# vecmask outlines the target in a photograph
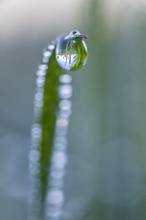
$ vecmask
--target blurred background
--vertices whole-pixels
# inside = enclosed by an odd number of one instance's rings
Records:
[[[93,220],[97,219],[104,220],[142,220],[146,218],[146,100],[146,0],[76,0],[72,1],[64,0],[60,1],[46,0],[31,1],[25,0],[0,0],[0,7],[0,125],[0,218],[4,220],[27,220],[27,202],[29,182],[28,177],[28,156],[30,148],[30,132],[33,119],[33,98],[35,91],[35,72],[42,57],[41,50],[61,33],[67,33],[74,29],[78,29],[89,36],[87,43],[89,51],[89,57],[86,67],[71,74],[73,78],[73,108],[68,135],[68,163],[64,189],[65,191],[64,220],[78,220],[82,219]]]

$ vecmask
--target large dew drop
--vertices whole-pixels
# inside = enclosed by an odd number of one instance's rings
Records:
[[[58,40],[56,47],[56,58],[57,62],[61,68],[68,70],[75,70],[85,65],[87,61],[87,47],[83,39],[87,39],[87,36],[82,34],[78,31],[73,31],[68,35],[67,35],[64,37],[59,37]]]

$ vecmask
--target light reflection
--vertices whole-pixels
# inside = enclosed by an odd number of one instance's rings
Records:
[[[70,70],[70,67],[74,66],[77,62],[77,58],[78,58],[77,54],[73,53],[75,54],[64,54],[63,52],[63,55],[57,55],[56,57],[59,64],[63,69]]]

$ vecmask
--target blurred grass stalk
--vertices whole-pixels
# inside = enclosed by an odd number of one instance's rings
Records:
[[[71,103],[70,99],[72,95],[72,87],[70,84],[72,80],[71,76],[68,74],[62,74],[63,70],[75,70],[82,67],[86,63],[87,57],[87,50],[83,38],[87,39],[87,36],[81,34],[77,31],[73,31],[68,34],[58,38],[49,45],[43,54],[42,64],[38,65],[36,84],[36,92],[34,102],[34,122],[32,130],[32,145],[30,155],[30,175],[31,183],[29,213],[29,220],[40,219],[60,218],[62,211],[62,207],[64,202],[63,183],[65,172],[65,168],[67,160],[66,151],[67,143],[66,136],[68,128],[70,113],[71,115]]]
[[[96,203],[94,207],[94,214],[88,219],[103,219],[134,220],[146,218],[146,205],[145,184],[146,172],[145,165],[146,149],[145,145],[146,141],[146,45],[145,41],[146,37],[146,3],[143,1],[111,1],[93,0],[90,5],[90,16],[88,25],[90,36],[92,40],[89,50],[90,56],[90,63],[89,68],[91,89],[95,85],[97,93],[92,95],[100,111],[95,113],[95,119],[98,123],[97,128],[97,138],[101,139],[97,151],[99,154],[100,159],[98,163],[97,174],[98,187],[96,194]],[[86,83],[90,82],[88,77]]]
[[[30,181],[31,179],[29,202],[29,220],[37,219],[37,220],[45,218],[45,214],[46,204],[48,192],[50,188],[50,178],[51,160],[51,156],[53,152],[54,140],[56,128],[57,120],[57,114],[59,110],[59,96],[58,91],[60,83],[59,78],[62,74],[62,69],[57,65],[55,57],[54,44],[50,44],[46,50],[43,54],[43,62],[39,66],[37,71],[36,88],[36,92],[34,102],[34,123],[32,129],[32,143],[30,155]],[[58,192],[56,189],[55,193],[56,197]],[[52,196],[52,201],[54,198]]]

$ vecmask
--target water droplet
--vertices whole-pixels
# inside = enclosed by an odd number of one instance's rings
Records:
[[[61,102],[60,100],[59,106],[61,110],[66,110],[66,111],[71,109],[72,104],[70,100],[62,100]]]
[[[37,70],[36,75],[42,77],[40,76],[45,76],[46,75],[46,71],[42,70]]]
[[[72,111],[71,110],[71,102],[68,100],[62,100],[62,102],[61,100],[59,104],[60,110],[60,111],[58,115],[59,118],[65,118],[63,119],[67,118],[66,119],[70,116]]]
[[[55,45],[54,44],[56,43],[54,42],[51,43],[55,43],[53,44],[48,45],[48,49],[51,51],[55,49]]]
[[[66,128],[68,125],[68,120],[63,118],[59,119],[56,121],[56,126],[59,128]]]
[[[58,169],[58,166],[57,168],[54,166],[55,167],[51,167],[51,170],[50,177],[56,179],[62,179],[63,178],[65,174],[65,170],[63,169]]]
[[[61,75],[59,79],[60,81],[60,83],[62,83],[66,84],[71,83],[72,79],[72,77],[70,75],[66,74],[62,75]]]
[[[44,57],[50,57],[52,53],[51,51],[46,51],[43,53]]]
[[[43,63],[48,63],[49,59],[49,57],[43,57],[42,60]]]
[[[37,162],[40,158],[40,152],[37,150],[32,150],[29,155],[29,159],[32,161]]]
[[[42,64],[38,66],[38,69],[44,71],[48,69],[48,66],[46,64]]]
[[[36,84],[38,87],[42,87],[44,85],[45,79],[44,77],[40,76],[36,79]]]
[[[53,205],[58,206],[62,205],[63,201],[64,201],[64,197],[62,191],[56,189],[52,189],[49,193],[47,198],[47,202]]]
[[[64,183],[63,177],[62,179],[50,179],[49,184],[51,187],[62,188]]]
[[[40,100],[44,99],[43,98],[43,93],[41,92],[36,92],[35,97],[35,99]]]
[[[77,30],[75,34],[73,30],[70,34],[65,37],[62,38],[58,38],[58,42],[56,46],[56,59],[58,63],[63,69],[70,70],[75,70],[81,67],[86,64],[87,58],[87,47],[83,39],[84,38],[88,38],[84,35],[83,35],[78,31]]]
[[[72,86],[70,85],[61,85],[59,88],[59,92],[60,98],[61,98],[65,99],[66,97],[66,99],[71,97],[72,95]]]
[[[50,51],[44,51],[43,55],[43,59],[41,60],[45,63],[48,63],[49,59],[52,54],[52,52]]]
[[[65,137],[56,137],[54,144],[55,149],[58,150],[65,150],[67,146],[67,141]]]
[[[31,174],[34,175],[38,174],[40,171],[40,164],[38,162],[32,161],[31,162],[29,166],[29,169]]]
[[[62,151],[55,151],[53,154],[52,158],[51,159],[52,163],[53,163],[59,168],[63,168],[67,163],[67,158],[66,154]]]

